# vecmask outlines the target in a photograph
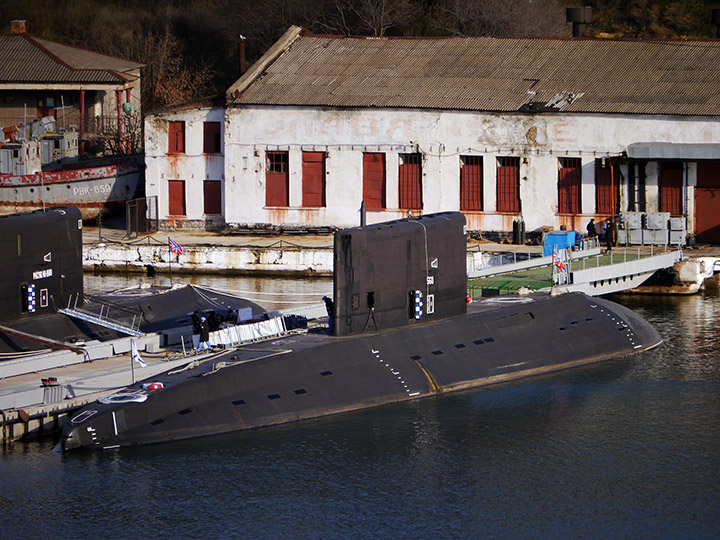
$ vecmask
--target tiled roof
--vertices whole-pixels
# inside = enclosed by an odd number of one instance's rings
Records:
[[[284,36],[280,47],[275,46],[230,89],[229,98],[236,104],[296,105],[302,106],[419,108],[502,112],[525,111],[533,112],[556,111],[566,112],[720,116],[720,40],[621,40],[582,38],[505,38],[483,37],[409,38],[336,37],[311,35],[295,27]]]
[[[11,35],[0,35],[0,83],[83,83],[120,84],[137,78],[129,73],[141,67],[141,64],[120,59],[86,50],[32,37],[26,34],[13,34]]]

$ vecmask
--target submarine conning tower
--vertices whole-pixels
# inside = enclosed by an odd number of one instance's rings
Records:
[[[79,208],[66,206],[50,208],[27,213],[0,216],[0,248],[3,258],[0,268],[3,278],[0,282],[0,322],[30,318],[55,312],[56,306],[63,307],[70,295],[83,291],[82,246],[82,220]]]
[[[465,314],[467,309],[466,236],[466,220],[461,212],[443,212],[336,231],[334,238],[334,304],[332,326],[333,334],[339,336],[411,325]]]

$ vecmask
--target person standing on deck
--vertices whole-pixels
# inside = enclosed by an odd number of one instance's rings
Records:
[[[604,229],[605,235],[605,240],[607,248],[607,251],[611,251],[614,239],[614,224],[611,218],[607,218]]]

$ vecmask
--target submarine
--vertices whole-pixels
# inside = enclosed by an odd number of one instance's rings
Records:
[[[64,451],[108,449],[174,441],[263,427],[427,398],[641,353],[663,343],[655,329],[635,312],[608,300],[577,293],[551,294],[544,291],[522,296],[500,296],[470,303],[467,299],[466,249],[466,223],[462,212],[443,212],[336,231],[334,238],[333,302],[328,302],[328,325],[290,331],[276,338],[260,340],[227,349],[123,389],[78,411],[64,428],[61,445]]]

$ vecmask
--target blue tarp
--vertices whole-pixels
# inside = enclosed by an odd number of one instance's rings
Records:
[[[558,250],[570,248],[574,248],[576,241],[580,235],[574,231],[550,231],[545,233],[543,241],[543,256],[551,256],[554,248]]]

